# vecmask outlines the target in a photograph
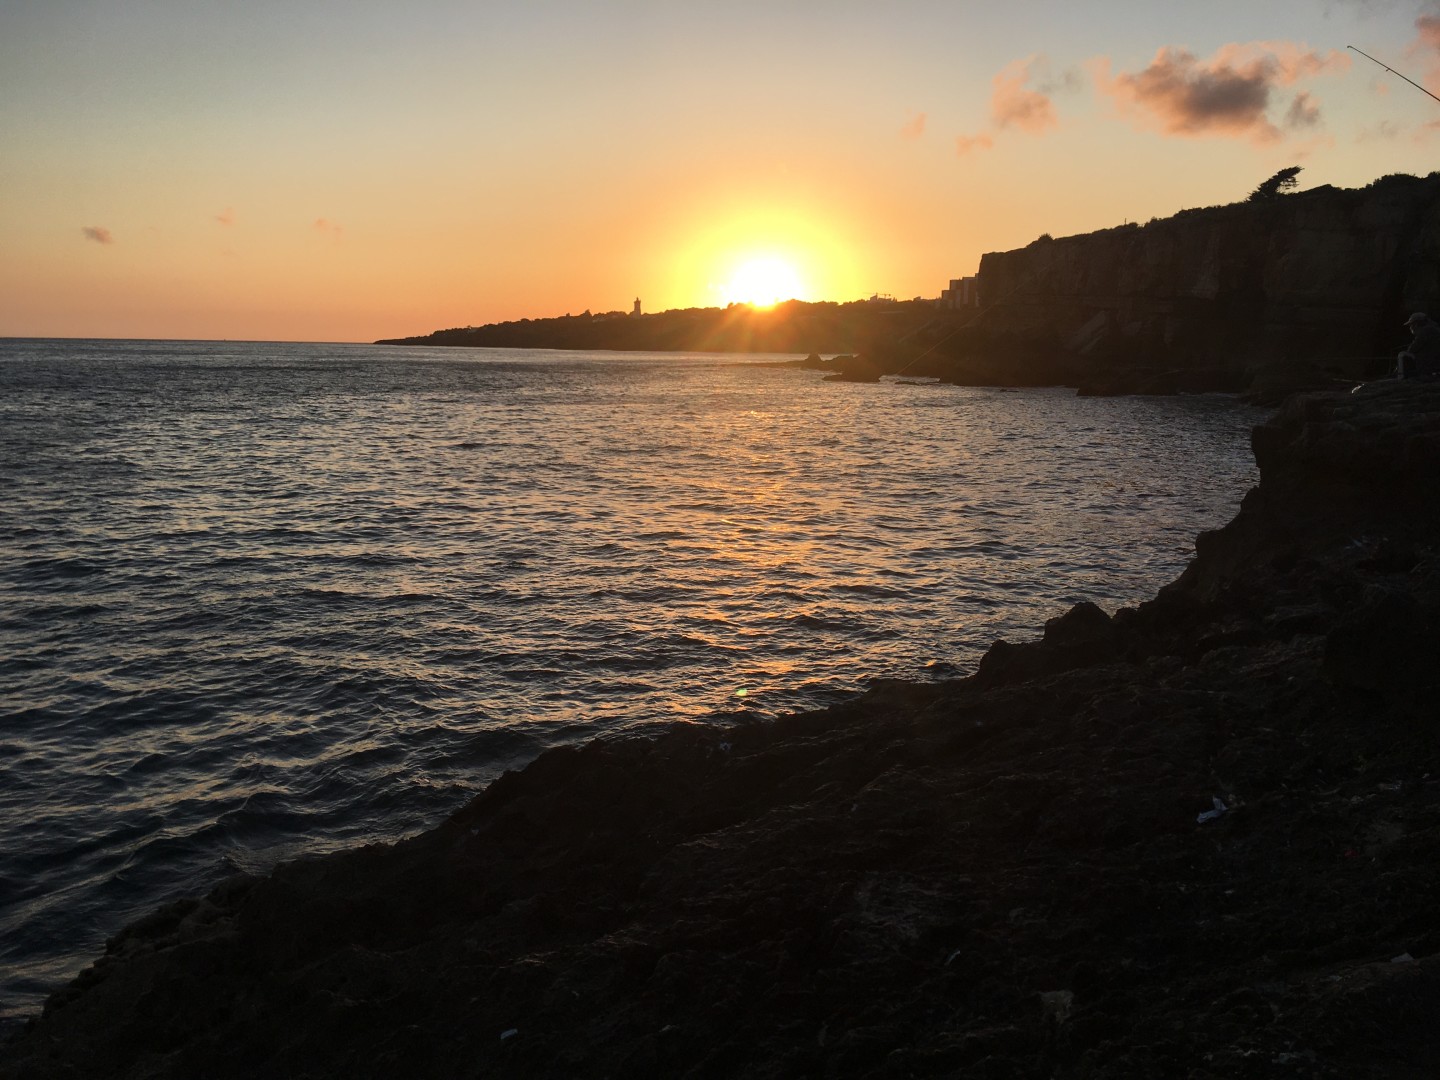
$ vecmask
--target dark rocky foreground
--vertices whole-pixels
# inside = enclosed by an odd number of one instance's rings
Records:
[[[1440,608],[1440,388],[1389,383],[1351,394],[1294,398],[1253,437],[1263,479],[1229,527],[1200,537],[1196,562],[1153,601],[1110,618],[1085,604],[1048,623],[1041,642],[994,646],[971,679],[935,685],[883,684],[847,706],[752,728],[677,727],[652,740],[608,740],[548,753],[521,772],[504,776],[441,827],[402,844],[293,863],[162,910],[127,930],[0,1053],[3,1077],[845,1077],[1432,1077],[1440,1073],[1440,918],[1440,741],[1436,728]]]

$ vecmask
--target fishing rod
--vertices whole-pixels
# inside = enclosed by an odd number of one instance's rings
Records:
[[[1439,102],[1440,98],[1406,76],[1352,45],[1347,45],[1346,47],[1360,54],[1390,73],[1394,74]]]

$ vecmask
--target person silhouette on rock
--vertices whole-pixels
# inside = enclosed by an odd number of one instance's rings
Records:
[[[1403,379],[1433,379],[1440,375],[1440,326],[1426,314],[1418,312],[1411,315],[1405,324],[1413,335],[1412,343],[1399,355],[1397,377]]]

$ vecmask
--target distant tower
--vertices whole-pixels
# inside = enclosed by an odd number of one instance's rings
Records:
[[[641,300],[637,297],[634,302],[632,313],[632,316],[640,316],[642,313],[641,304]]]

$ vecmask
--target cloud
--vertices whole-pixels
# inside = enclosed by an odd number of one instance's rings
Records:
[[[1040,135],[1059,127],[1059,120],[1052,97],[1055,93],[1080,89],[1084,79],[1078,71],[1068,70],[1057,76],[1050,76],[1047,59],[1041,54],[1010,62],[992,80],[989,127],[991,132],[1017,130],[1034,135]],[[994,147],[994,135],[982,132],[974,135],[961,135],[956,138],[957,151],[962,156],[974,150],[988,150]]]
[[[1427,48],[1433,51],[1440,51],[1440,14],[1425,14],[1418,17],[1415,23],[1418,40],[1416,44],[1423,48]]]
[[[1405,55],[1423,62],[1427,66],[1421,77],[1421,81],[1427,90],[1433,93],[1440,91],[1440,13],[1421,14],[1415,21],[1416,39],[1405,49]]]
[[[1284,125],[1287,129],[1296,130],[1312,129],[1319,126],[1321,122],[1319,107],[1308,92],[1300,92],[1295,97],[1287,110]]]
[[[313,223],[312,228],[319,233],[330,235],[338,239],[343,232],[343,227],[337,223],[332,222],[324,218],[317,218]]]
[[[115,242],[109,229],[101,226],[82,226],[81,232],[87,239],[103,245],[109,245]]]
[[[1392,141],[1399,136],[1402,130],[1389,120],[1381,120],[1375,127],[1362,127],[1356,137],[1356,141],[1360,143],[1379,141]]]
[[[236,215],[232,207],[227,207],[213,216],[213,220],[226,227],[233,226],[236,220]]]
[[[1040,134],[1049,129],[1057,127],[1059,122],[1050,95],[1039,90],[1027,89],[1026,84],[1031,79],[1032,70],[1041,58],[1032,57],[1012,62],[994,77],[991,104],[992,124],[999,129],[1015,127],[1032,134]]]
[[[1110,77],[1108,60],[1101,59],[1096,66],[1096,85],[1115,100],[1123,112],[1138,115],[1143,121],[1157,123],[1166,134],[1190,136],[1214,135],[1249,138],[1263,144],[1283,139],[1283,131],[1269,119],[1270,108],[1282,91],[1301,80],[1348,70],[1350,57],[1335,50],[1322,54],[1286,41],[1225,45],[1206,61],[1182,48],[1162,47],[1145,70]],[[1292,102],[1284,122],[1312,128],[1321,122],[1320,110],[1307,92],[1300,92]]]
[[[900,135],[907,140],[915,140],[923,136],[928,116],[923,112],[917,112],[911,118],[901,129]]]

